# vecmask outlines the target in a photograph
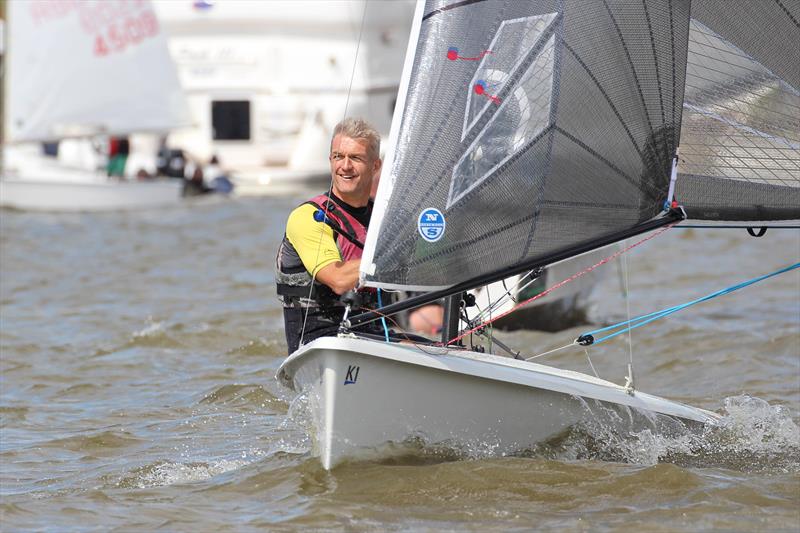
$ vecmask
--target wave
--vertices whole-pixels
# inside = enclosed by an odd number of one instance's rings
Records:
[[[725,399],[722,416],[718,423],[705,425],[698,428],[685,426],[677,421],[669,427],[650,428],[638,431],[618,432],[612,425],[604,423],[603,417],[590,418],[533,450],[534,454],[557,459],[590,459],[649,465],[668,463],[684,466],[725,468],[746,472],[800,472],[800,430],[784,406],[770,404],[764,400],[743,395]]]
[[[71,450],[71,451],[85,453],[92,453],[100,455],[107,454],[116,454],[120,449],[140,445],[144,440],[125,431],[102,431],[91,435],[79,435],[51,440],[38,445],[44,448],[55,448]]]
[[[204,404],[215,404],[230,407],[255,408],[269,408],[280,413],[285,413],[288,407],[284,401],[276,397],[261,385],[249,384],[227,384],[218,387],[212,391],[203,396],[199,403]]]
[[[210,462],[184,462],[161,461],[141,467],[122,477],[114,486],[118,488],[131,488],[142,489],[203,481],[213,477],[242,467],[253,461],[242,459],[233,460],[223,459]]]

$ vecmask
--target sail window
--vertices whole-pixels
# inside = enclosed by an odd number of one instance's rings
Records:
[[[510,88],[496,113],[466,151],[454,167],[447,207],[451,206],[475,187],[489,178],[495,171],[521,151],[527,150],[550,123],[553,86],[554,54],[555,37],[551,34],[532,62],[520,77],[518,83]]]
[[[515,72],[530,54],[537,52],[537,47],[552,31],[557,12],[505,21],[502,23],[480,63],[470,83],[462,137],[462,142],[481,116],[502,101],[495,95],[501,92],[512,79]]]
[[[239,101],[212,101],[212,136],[213,140],[251,140],[250,115],[250,102],[246,100]]]

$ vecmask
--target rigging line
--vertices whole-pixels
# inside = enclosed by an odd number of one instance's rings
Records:
[[[535,269],[534,269],[519,277],[517,282],[510,290],[505,287],[505,280],[503,280],[503,284],[506,289],[506,292],[498,298],[495,302],[491,303],[487,310],[481,312],[476,318],[476,320],[484,319],[488,311],[489,318],[491,319],[491,313],[493,312],[503,305],[508,299],[516,303],[517,301],[511,293],[512,289],[517,294],[521,293],[539,279],[540,279],[540,276],[533,277],[521,287],[519,286],[523,279],[533,273]],[[488,285],[487,287],[487,299],[491,302],[491,298],[488,298]]]
[[[510,290],[508,288],[506,284],[506,280],[504,279],[502,280],[501,280],[503,287],[507,294],[509,295],[510,299],[516,303],[516,299],[510,294]]]
[[[492,353],[493,329],[490,326],[488,333],[489,337],[489,353]],[[486,287],[487,293],[487,300],[491,303],[491,296],[489,290],[489,286]],[[493,310],[490,305],[488,312],[489,314],[489,319],[491,319]],[[478,307],[479,315],[475,318],[479,320],[482,315],[482,310]]]
[[[600,377],[593,364],[590,357],[589,353],[588,348],[585,348],[584,351],[588,362],[591,369],[596,377],[599,379]]]
[[[442,289],[438,289],[405,299],[386,306],[383,311],[387,314],[393,314],[420,306],[433,301],[482,286],[524,272],[533,268],[543,267],[617,242],[626,238],[647,233],[667,226],[671,226],[685,218],[685,214],[682,210],[672,209],[649,221],[638,223],[631,227],[585,241],[579,242],[510,266],[482,274]],[[375,313],[367,312],[348,317],[352,325],[358,325],[373,321],[379,318]]]
[[[688,302],[634,318],[614,325],[598,329],[580,336],[577,340],[592,344],[598,344],[625,332],[642,326],[691,306],[735,291],[764,280],[795,269],[800,268],[800,263],[796,263],[773,272],[726,288]],[[592,338],[594,334],[603,332],[616,330],[625,326],[629,326],[603,337],[596,339]]]
[[[510,290],[507,286],[505,279],[501,280],[504,291],[493,302],[489,290],[490,285],[487,285],[482,289],[486,291],[488,306],[482,310],[479,307],[479,312],[475,319],[476,320],[480,320],[488,315],[491,319],[491,314],[508,300],[515,301],[511,291],[519,292],[518,287],[524,277],[525,276],[520,276]]]
[[[536,295],[518,304],[511,309],[493,318],[491,323],[546,295],[590,272],[600,266],[607,263],[622,254],[652,239],[666,231],[676,224],[676,221],[665,226],[633,244],[620,250],[589,267],[556,284]],[[456,342],[476,330],[486,326],[490,322],[487,321],[463,333],[447,342],[446,345]]]
[[[384,320],[388,319],[398,330],[395,334],[404,338],[408,342],[415,344],[421,344],[418,340],[413,339],[409,335],[397,321],[389,315],[384,314],[379,311],[380,310],[363,307],[358,307],[359,310],[368,311],[373,312],[381,316]],[[430,341],[430,346],[442,346],[442,344],[438,342]],[[419,338],[423,338],[429,341],[426,337],[419,335],[411,334]],[[356,334],[363,333],[355,331]]]
[[[353,83],[358,63],[360,48],[369,0],[365,0],[364,4],[354,58],[344,108],[343,119],[347,118]],[[324,222],[320,224],[319,239],[317,247],[317,255],[314,262],[315,268],[312,274],[312,282],[309,288],[308,300],[311,300],[311,296],[313,292],[316,269],[319,259],[319,255],[321,251],[322,239],[324,228]],[[325,207],[326,214],[330,211],[332,190],[333,186],[333,176],[331,174]],[[302,345],[308,317],[310,306],[306,306],[304,314],[299,343]]]
[[[481,319],[485,311],[480,308],[476,301],[475,306],[478,312],[477,316],[471,321],[469,320],[467,315],[466,306],[464,308],[464,317],[468,326],[473,323],[479,322]],[[492,351],[493,330],[490,326],[488,332],[484,331],[483,336],[488,340],[489,346],[488,350],[490,354]],[[487,300],[491,303],[491,299],[489,291],[489,287],[488,284],[485,288],[487,292]],[[490,320],[491,318],[491,311],[492,313],[491,304],[486,309],[489,315]]]
[[[577,341],[574,341],[568,344],[536,355],[531,357],[525,358],[525,361],[530,361],[537,358],[545,356],[550,354],[570,347],[579,345]]]
[[[389,332],[386,321],[386,317],[382,317],[381,320],[383,327],[385,335],[385,339],[388,344],[389,341]],[[379,287],[377,290],[377,297],[379,309],[383,307],[381,295],[381,290]]]
[[[629,322],[631,317],[630,306],[629,276],[629,271],[627,259],[627,255],[622,257],[622,262],[624,274],[625,288],[625,296],[627,315]],[[629,363],[632,369],[633,363],[632,333],[631,332],[632,328],[628,327],[627,329],[628,335]],[[586,351],[588,359],[588,348]]]
[[[475,319],[476,320],[482,320],[488,315],[490,320],[492,313],[508,300],[515,301],[511,293],[511,290],[517,290],[517,286],[519,285],[519,281],[510,289],[507,287],[504,279],[502,281],[504,292],[493,302],[489,290],[490,284],[481,289],[486,291],[488,306],[484,309],[477,308],[479,312]]]

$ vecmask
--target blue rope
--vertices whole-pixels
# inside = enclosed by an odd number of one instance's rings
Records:
[[[645,325],[658,319],[665,317],[695,304],[709,300],[722,295],[727,294],[777,275],[796,269],[800,267],[800,263],[796,263],[772,273],[758,277],[718,291],[692,301],[651,313],[643,315],[609,326],[586,333],[579,338],[621,328],[620,330],[599,339],[594,339],[593,344],[598,344],[628,331]]]
[[[385,317],[381,317],[381,321],[383,326],[385,335],[385,339],[387,343],[390,342],[389,337],[389,333]],[[377,290],[378,304],[379,308],[382,308],[381,290],[379,287]]]

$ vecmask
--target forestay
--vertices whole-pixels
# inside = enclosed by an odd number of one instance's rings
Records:
[[[379,287],[431,289],[454,285],[517,265],[548,258],[624,232],[658,215],[667,201],[673,160],[680,140],[681,150],[676,195],[691,217],[736,220],[798,218],[798,60],[797,15],[780,3],[647,0],[613,2],[482,0],[454,1],[430,0],[419,6],[384,171],[362,265],[362,283]]]
[[[165,37],[149,0],[135,2],[120,0],[86,1],[65,0],[61,2],[7,2],[8,30],[5,139],[11,141],[52,140],[68,137],[101,134],[124,134],[149,131],[160,132],[191,124],[189,111],[168,51]]]

